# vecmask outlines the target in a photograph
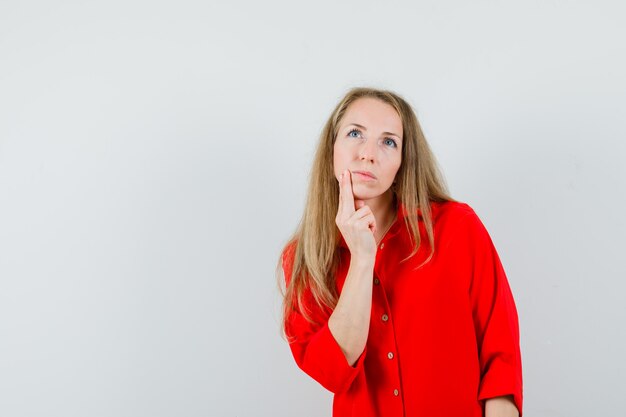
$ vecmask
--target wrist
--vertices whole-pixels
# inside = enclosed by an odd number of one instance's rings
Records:
[[[356,256],[356,257],[351,258],[350,265],[350,269],[353,270],[366,271],[373,270],[375,262],[375,258],[365,256],[361,257]]]

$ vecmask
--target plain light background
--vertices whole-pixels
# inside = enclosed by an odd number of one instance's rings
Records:
[[[621,415],[624,409],[626,359],[626,267],[624,261],[626,226],[626,48],[625,5],[619,1],[352,1],[348,2],[64,1],[5,1],[0,2],[0,413],[3,417],[198,416],[330,416],[332,395],[298,369],[279,331],[280,302],[274,274],[279,252],[302,215],[311,160],[323,124],[340,97],[351,87],[363,85],[395,90],[413,105],[454,197],[471,205],[486,226],[502,259],[519,311],[524,380],[524,413],[530,417]]]

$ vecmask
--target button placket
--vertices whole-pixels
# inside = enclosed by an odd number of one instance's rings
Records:
[[[374,296],[375,300],[381,300],[377,304],[376,313],[371,313],[377,314],[380,319],[377,326],[380,326],[378,331],[382,332],[380,335],[388,341],[378,348],[377,355],[382,360],[381,364],[386,370],[389,383],[385,389],[390,397],[398,398],[398,400],[393,400],[394,406],[401,413],[403,409],[403,401],[400,392],[401,382],[399,364],[395,352],[396,347],[395,343],[394,328],[392,324],[390,313],[391,309],[388,301],[384,285],[381,281],[377,272],[374,273],[373,282],[380,289],[374,291]],[[380,249],[385,245],[381,244]]]

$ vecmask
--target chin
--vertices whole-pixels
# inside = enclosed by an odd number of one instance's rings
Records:
[[[382,195],[381,193],[365,192],[357,192],[353,190],[353,194],[355,199],[364,200],[369,200],[374,199],[381,196]]]
[[[369,200],[377,198],[383,196],[387,190],[374,189],[365,187],[361,187],[357,185],[353,187],[353,194],[355,199],[365,200]]]

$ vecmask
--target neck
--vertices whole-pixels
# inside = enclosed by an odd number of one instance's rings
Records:
[[[397,216],[397,212],[394,206],[394,196],[392,190],[388,190],[384,194],[374,199],[364,200],[365,204],[369,206],[376,220],[376,227],[375,238],[377,243],[380,241]]]

